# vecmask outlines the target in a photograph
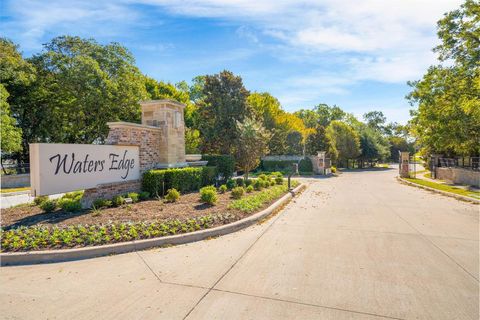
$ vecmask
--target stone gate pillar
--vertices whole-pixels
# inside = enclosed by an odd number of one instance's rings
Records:
[[[409,152],[402,152],[401,151],[400,156],[399,173],[401,178],[402,177],[404,178],[407,177],[408,179],[409,175]]]

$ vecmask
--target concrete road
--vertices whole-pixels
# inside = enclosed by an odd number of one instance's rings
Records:
[[[308,179],[309,188],[286,207],[284,211],[267,222],[227,236],[191,244],[81,261],[43,265],[1,268],[0,314],[2,319],[385,319],[479,319],[479,206],[462,202],[398,183],[395,179],[396,170],[347,172],[329,179]]]

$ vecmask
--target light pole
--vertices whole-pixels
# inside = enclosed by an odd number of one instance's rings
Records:
[[[293,163],[292,165],[292,169],[289,175],[288,176],[288,190],[291,191],[291,176],[295,174],[298,174],[298,165],[297,163]]]

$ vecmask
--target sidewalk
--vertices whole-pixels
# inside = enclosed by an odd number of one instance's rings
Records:
[[[35,197],[30,196],[30,194],[20,194],[18,195],[8,196],[4,196],[0,197],[0,208],[3,209],[9,208],[15,206],[22,204],[25,204],[33,202],[34,198]],[[63,194],[50,195],[49,198],[52,199],[57,199],[63,196],[65,194],[61,193]]]

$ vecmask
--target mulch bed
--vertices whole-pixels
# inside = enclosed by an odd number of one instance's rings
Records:
[[[149,200],[114,208],[109,208],[101,209],[96,212],[92,210],[84,210],[72,213],[59,210],[49,213],[44,213],[38,206],[23,206],[5,209],[2,209],[1,216],[1,226],[5,230],[22,226],[26,226],[41,225],[62,227],[72,225],[79,225],[106,224],[112,222],[138,222],[161,221],[174,219],[185,220],[185,219],[218,214],[230,213],[241,219],[254,213],[247,213],[234,209],[229,209],[228,206],[232,200],[229,192],[222,194],[218,194],[218,200],[215,206],[204,204],[199,201],[199,192],[182,195],[178,201],[174,203],[165,203],[160,200]],[[263,205],[257,212],[269,206],[273,201]],[[255,191],[246,195],[252,195],[256,193]]]

